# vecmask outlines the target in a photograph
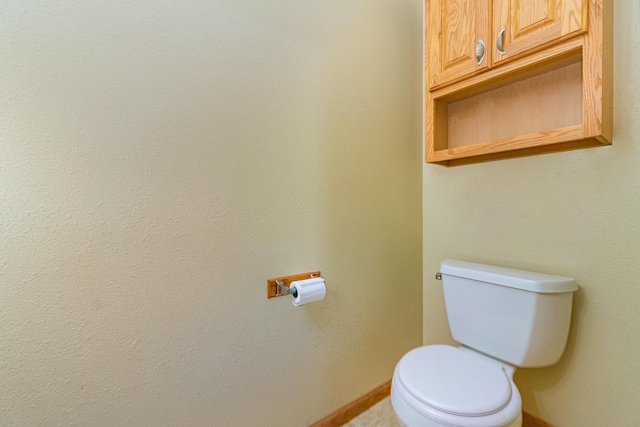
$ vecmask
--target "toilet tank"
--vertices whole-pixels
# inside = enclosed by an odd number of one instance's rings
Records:
[[[573,293],[578,288],[574,278],[564,277],[454,260],[446,260],[441,263],[441,271],[447,315],[452,335],[455,340],[468,347],[518,367],[542,367],[555,364],[561,357],[566,344],[570,323]]]

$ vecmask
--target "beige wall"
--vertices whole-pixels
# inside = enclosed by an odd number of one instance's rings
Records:
[[[305,426],[390,379],[394,365],[403,353],[421,343],[421,117],[422,5],[420,0],[293,1],[43,1],[3,1],[0,33],[0,426],[99,425]],[[289,298],[266,300],[267,277],[321,269],[329,291],[323,302],[294,309]]]
[[[426,343],[450,341],[443,305],[441,285],[432,278],[443,258],[456,258],[576,277],[580,288],[576,295],[570,336],[565,356],[557,366],[543,369],[521,369],[516,374],[516,382],[522,393],[525,410],[561,427],[637,427],[640,418],[640,216],[640,85],[638,80],[640,65],[640,3],[620,0],[615,4],[615,117],[613,146],[452,168],[424,165],[424,339]]]

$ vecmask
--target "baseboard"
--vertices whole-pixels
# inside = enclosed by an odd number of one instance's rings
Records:
[[[523,411],[523,422],[522,427],[556,427],[538,418]]]
[[[390,395],[391,380],[390,381],[373,390],[365,395],[346,405],[331,414],[312,424],[308,427],[339,427],[351,420],[377,403]]]

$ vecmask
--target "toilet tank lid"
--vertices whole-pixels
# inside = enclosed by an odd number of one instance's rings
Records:
[[[440,272],[444,275],[448,275],[500,285],[537,293],[557,293],[572,292],[578,289],[575,279],[568,277],[558,276],[495,266],[449,259],[441,262],[441,268]]]

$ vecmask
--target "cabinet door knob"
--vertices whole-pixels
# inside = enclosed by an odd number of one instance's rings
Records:
[[[483,40],[479,39],[476,45],[476,53],[477,65],[481,65],[486,55],[486,46]]]
[[[498,34],[497,38],[496,43],[497,52],[501,55],[505,55],[506,53],[504,49],[503,44],[504,35],[506,28],[502,28]]]

